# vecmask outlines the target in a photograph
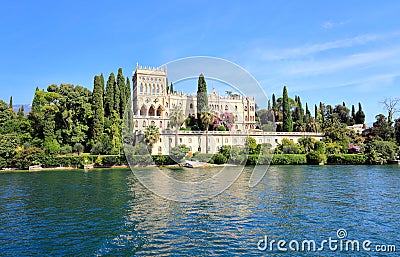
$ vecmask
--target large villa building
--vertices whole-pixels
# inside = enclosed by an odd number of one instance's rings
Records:
[[[171,148],[175,146],[175,132],[170,125],[169,116],[171,109],[177,106],[182,109],[185,117],[195,116],[197,112],[197,95],[173,92],[168,87],[167,72],[165,68],[150,68],[137,65],[133,75],[132,105],[134,116],[133,115],[135,133],[139,134],[143,132],[147,126],[152,125],[159,128],[161,135],[158,142],[153,147],[153,154],[169,154]],[[220,95],[213,89],[208,96],[208,100],[209,108],[214,111],[215,115],[219,115],[223,113],[230,113],[235,118],[230,131],[209,131],[209,136],[208,153],[217,153],[222,145],[243,145],[247,136],[250,136],[256,139],[257,143],[270,143],[274,148],[284,137],[297,143],[297,139],[304,136],[309,136],[319,140],[323,137],[323,133],[269,132],[263,132],[256,129],[257,125],[255,110],[255,99],[252,97],[244,97],[237,94],[230,94],[225,97]],[[179,133],[179,139],[178,144],[184,144],[188,146],[191,152],[206,152],[206,146],[205,142],[206,138],[205,131],[193,131],[181,130]]]

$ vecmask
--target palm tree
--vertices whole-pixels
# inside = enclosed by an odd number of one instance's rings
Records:
[[[170,124],[174,129],[175,127],[175,146],[179,145],[178,144],[178,131],[185,119],[181,104],[180,106],[176,105],[171,111],[169,118],[170,118]]]
[[[150,154],[151,154],[153,146],[156,142],[158,142],[160,135],[159,129],[157,127],[153,126],[149,126],[147,127],[146,128],[144,132],[145,138],[145,139],[150,148]]]
[[[208,153],[208,130],[210,125],[214,122],[215,118],[215,116],[213,112],[208,109],[200,113],[200,119],[203,124],[205,124],[206,128],[206,153]]]

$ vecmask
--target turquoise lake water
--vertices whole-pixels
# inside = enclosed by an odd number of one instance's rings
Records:
[[[77,171],[56,171],[9,173],[0,173],[0,256],[236,256],[399,256],[400,247],[400,166],[271,166],[262,181],[254,188],[249,188],[247,183],[252,169],[247,167],[237,181],[223,193],[207,201],[183,203],[166,200],[147,190],[128,169]],[[343,240],[371,241],[370,251],[362,249],[358,251],[333,250],[326,247],[320,251],[277,250],[277,245],[271,249],[263,249],[265,239],[291,241],[314,240],[317,244],[330,238],[338,239],[338,230],[348,234]],[[183,180],[204,178],[217,171],[214,169],[164,169],[165,173]],[[397,246],[395,253],[377,253],[376,246]],[[148,169],[149,177],[155,171]]]

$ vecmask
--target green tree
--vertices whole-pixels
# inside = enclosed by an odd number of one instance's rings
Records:
[[[314,145],[315,141],[313,138],[309,137],[300,137],[302,138],[298,139],[298,143],[302,148],[303,152],[306,154],[313,150],[314,149]]]
[[[183,109],[181,105],[176,105],[171,111],[169,116],[170,120],[170,126],[174,128],[175,128],[175,146],[178,146],[178,135],[179,129],[182,125],[185,119],[184,112],[183,114]]]
[[[126,88],[125,79],[122,72],[122,68],[119,68],[118,71],[117,79],[117,83],[116,88],[117,86],[118,90],[116,90],[116,95],[117,97],[117,92],[119,92],[119,96],[120,100],[119,109],[120,118],[122,119],[126,107],[127,101]],[[117,102],[117,99],[116,100]]]
[[[358,124],[364,124],[365,120],[365,115],[362,109],[361,103],[358,103],[358,111],[356,112],[355,119],[355,123]]]
[[[189,148],[189,147],[184,144],[181,144],[181,145],[171,148],[170,153],[171,157],[178,162],[178,163],[182,161],[185,156],[186,156],[190,149]]]
[[[80,143],[76,143],[73,147],[73,151],[79,155],[84,151],[84,146]]]
[[[206,131],[206,153],[208,153],[209,146],[208,145],[208,136],[209,126],[214,123],[215,118],[214,113],[210,110],[208,109],[208,105],[207,108],[203,108],[203,112],[200,113],[200,118],[201,124],[204,124]]]
[[[10,96],[9,104],[9,108],[13,109],[13,98],[14,97]]]
[[[95,76],[94,78],[93,99],[93,103],[92,107],[94,116],[93,117],[93,129],[92,127],[93,138],[95,142],[98,142],[102,140],[104,129],[104,109],[103,104],[104,86],[102,82],[101,76]]]
[[[207,87],[206,82],[203,74],[200,74],[198,81],[197,98],[197,118],[199,122],[199,127],[204,130],[204,129],[208,129],[204,126],[206,126],[206,124],[202,123],[201,117],[201,113],[208,111],[208,106]]]
[[[253,137],[247,136],[249,137],[246,137],[245,143],[245,147],[248,151],[248,154],[251,155],[255,154],[259,154],[257,145],[256,141]]]
[[[41,165],[43,161],[45,158],[45,154],[43,150],[35,147],[28,147],[26,148],[25,147],[17,149],[16,155],[14,156],[13,161],[15,167],[21,169],[27,169],[30,167],[28,166],[37,165]]]
[[[44,150],[46,154],[50,155],[54,155],[59,154],[61,149],[60,145],[57,141],[56,139],[49,139],[45,141],[44,146]]]
[[[131,93],[132,95],[131,91],[132,93],[131,89],[130,80],[128,76],[126,79],[126,101],[128,104],[130,100],[131,102]]]
[[[286,132],[292,132],[293,130],[293,123],[291,114],[289,101],[286,86],[284,86],[283,93],[283,131]]]
[[[397,147],[395,143],[393,142],[377,140],[374,140],[367,143],[366,150],[367,157],[368,161],[372,164],[384,164],[388,162],[389,160],[393,160],[396,159],[396,153]]]
[[[374,125],[370,128],[370,132],[369,137],[372,139],[380,139],[386,141],[393,141],[394,139],[394,129],[386,118],[384,114],[380,114],[376,116],[376,121],[372,124]]]
[[[114,96],[115,78],[114,73],[111,73],[109,76],[106,86],[106,91],[104,100],[105,116],[109,118],[111,116],[114,109]]]
[[[397,144],[400,146],[400,118],[397,118],[395,121],[395,126],[394,124],[395,132],[395,136]]]
[[[153,126],[149,126],[145,128],[144,134],[146,143],[149,145],[149,150],[150,154],[152,153],[153,145],[158,142],[160,135],[160,133],[158,127]]]
[[[15,118],[15,113],[4,101],[0,100],[0,126],[1,126],[7,121]]]

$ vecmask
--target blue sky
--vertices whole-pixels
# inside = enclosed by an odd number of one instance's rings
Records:
[[[312,106],[320,101],[334,105],[345,101],[347,105],[362,103],[369,122],[373,121],[375,115],[385,111],[380,103],[385,97],[400,97],[400,8],[400,1],[116,1],[21,1],[8,1],[2,3],[0,47],[0,99],[7,101],[12,94],[15,103],[30,103],[36,86],[44,89],[50,84],[70,83],[92,88],[94,74],[104,73],[106,77],[122,66],[125,75],[130,75],[137,62],[144,65],[158,66],[173,60],[189,56],[213,56],[230,60],[248,70],[259,82],[270,98],[271,93],[281,94],[283,85],[287,85],[290,96],[299,95]]]

